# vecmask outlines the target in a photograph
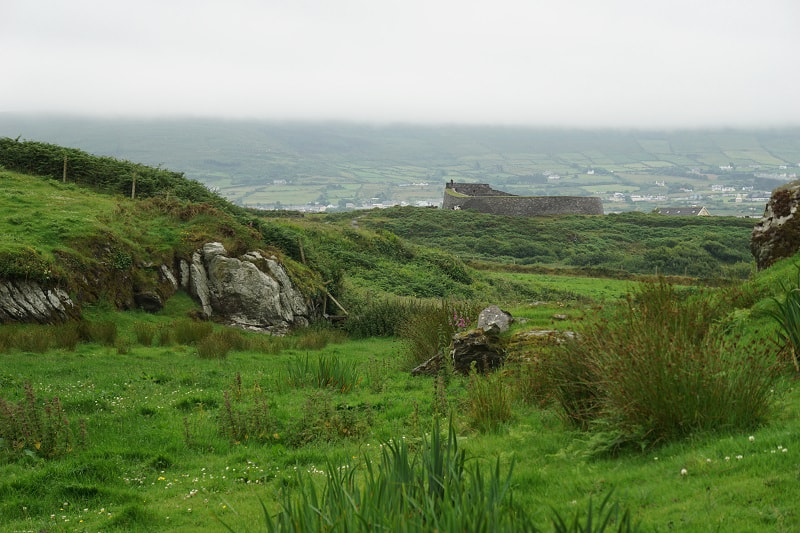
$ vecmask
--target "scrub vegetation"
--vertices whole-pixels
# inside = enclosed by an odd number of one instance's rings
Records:
[[[142,263],[163,261],[215,239],[233,250],[270,249],[280,256],[311,298],[326,288],[348,311],[348,317],[274,337],[197,320],[197,303],[180,291],[157,313],[119,309],[108,286],[81,295],[82,319],[56,325],[0,325],[0,522],[6,530],[89,531],[324,531],[585,531],[676,530],[791,531],[797,528],[800,403],[791,328],[799,255],[731,284],[715,271],[744,274],[737,224],[727,219],[672,225],[637,214],[624,222],[637,227],[637,238],[672,239],[686,247],[713,240],[737,252],[704,274],[677,271],[669,280],[645,269],[581,270],[562,258],[521,265],[486,253],[478,264],[454,255],[473,231],[480,242],[489,221],[472,214],[422,210],[412,228],[412,210],[368,212],[362,217],[279,217],[241,210],[219,199],[201,203],[180,196],[180,186],[137,199],[107,194],[99,184],[62,183],[60,177],[0,169],[0,234],[0,277],[73,287],[80,275],[135,279]],[[491,302],[503,306],[517,319],[501,340],[506,347],[506,365],[495,373],[459,375],[445,363],[436,376],[412,377],[407,370],[426,357],[448,352],[450,335],[475,325],[479,310]],[[561,223],[618,252],[619,218],[534,220],[548,245],[564,248],[546,230]],[[498,243],[522,230],[521,221],[494,220]],[[451,243],[437,242],[426,223],[451,229]]]

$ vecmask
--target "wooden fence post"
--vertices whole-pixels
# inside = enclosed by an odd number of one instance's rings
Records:
[[[136,182],[137,174],[135,171],[133,174],[132,183],[131,196],[131,200],[134,200],[135,198],[136,186]]]
[[[63,169],[62,182],[66,184],[67,178],[67,156],[65,152],[63,162]]]

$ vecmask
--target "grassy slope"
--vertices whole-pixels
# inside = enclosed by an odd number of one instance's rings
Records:
[[[75,287],[76,279],[99,276],[101,270],[135,277],[137,264],[172,264],[173,257],[186,257],[205,242],[221,241],[233,255],[247,250],[269,248],[283,253],[298,282],[307,284],[318,276],[315,271],[329,281],[328,290],[337,295],[348,286],[364,287],[368,291],[431,297],[475,295],[471,280],[463,264],[450,255],[409,245],[393,235],[350,228],[346,230],[296,219],[259,218],[220,201],[220,207],[189,202],[167,195],[133,201],[120,196],[109,196],[81,186],[0,169],[0,211],[7,215],[0,222],[0,277],[32,279]],[[311,271],[298,263],[306,261]]]
[[[0,219],[0,233],[6,238],[0,239],[0,277],[30,279],[46,283],[60,284],[70,289],[79,301],[91,302],[102,295],[116,302],[130,301],[129,293],[134,285],[146,286],[154,275],[141,265],[162,264],[172,265],[175,257],[189,257],[192,251],[212,240],[222,242],[230,252],[237,253],[265,246],[257,232],[239,223],[231,216],[208,205],[186,203],[176,199],[151,199],[132,201],[123,197],[104,195],[76,185],[7,171],[0,169],[0,210],[6,215]]]

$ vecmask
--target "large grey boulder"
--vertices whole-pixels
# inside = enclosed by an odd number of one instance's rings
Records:
[[[308,325],[311,311],[306,299],[292,283],[283,267],[272,258],[265,258],[258,252],[250,252],[238,258],[229,257],[224,247],[219,243],[209,243],[193,254],[192,261],[189,267],[189,292],[199,300],[207,317],[217,316],[236,326],[250,329],[282,331],[295,326]]]
[[[45,288],[35,281],[12,280],[0,280],[0,323],[19,322],[58,323],[78,315],[78,310],[67,293],[63,290],[58,288]]]
[[[800,181],[795,181],[780,187],[773,192],[761,220],[754,228],[751,235],[750,250],[755,259],[759,270],[767,268],[779,259],[792,256],[800,249],[800,218],[797,213],[800,196]]]
[[[508,331],[512,320],[511,314],[501,309],[495,305],[491,305],[480,312],[477,324],[477,328],[483,330],[486,334],[495,335]]]

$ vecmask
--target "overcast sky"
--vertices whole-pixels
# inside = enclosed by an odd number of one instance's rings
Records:
[[[800,125],[800,0],[309,0],[0,0],[0,112],[55,112],[119,116],[208,116],[285,119],[343,119],[356,121],[634,127],[763,126]]]

